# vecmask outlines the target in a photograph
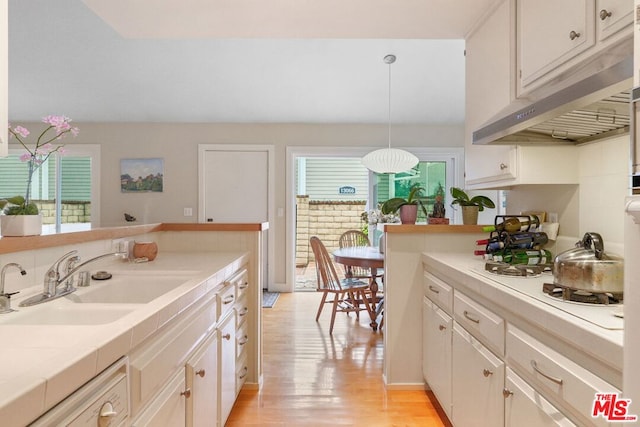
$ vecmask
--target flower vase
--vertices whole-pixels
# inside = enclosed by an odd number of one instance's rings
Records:
[[[0,215],[0,234],[4,237],[15,237],[36,235],[40,235],[42,232],[42,217],[39,213],[38,215]]]

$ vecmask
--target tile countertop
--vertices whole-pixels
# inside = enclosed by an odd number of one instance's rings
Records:
[[[422,258],[427,270],[442,278],[446,277],[452,280],[453,287],[489,305],[491,309],[496,310],[515,326],[528,328],[533,327],[537,328],[550,336],[552,340],[560,345],[567,343],[569,350],[573,350],[571,357],[582,358],[592,358],[614,371],[613,378],[608,379],[621,389],[621,376],[623,364],[623,329],[608,329],[595,326],[589,322],[546,303],[543,298],[538,299],[499,283],[495,280],[484,277],[475,271],[484,271],[484,261],[478,257],[465,254],[445,253],[424,253]],[[624,323],[620,318],[619,326]]]
[[[86,382],[123,356],[181,311],[195,302],[208,291],[219,285],[248,260],[248,253],[170,253],[162,252],[153,262],[137,264],[119,261],[109,265],[108,270],[113,273],[122,272],[140,274],[147,272],[185,274],[185,282],[167,293],[146,304],[131,304],[135,309],[114,322],[95,325],[17,325],[0,323],[0,340],[2,347],[0,354],[0,419],[5,426],[19,426],[27,424],[59,402]],[[20,301],[41,292],[43,287],[37,286],[22,291],[11,300],[13,308],[23,311],[57,302],[53,301],[31,307],[18,307]],[[10,316],[15,313],[1,315]]]

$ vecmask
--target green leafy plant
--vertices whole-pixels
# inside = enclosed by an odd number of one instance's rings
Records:
[[[428,215],[426,208],[423,201],[426,190],[418,185],[414,185],[411,189],[407,198],[396,197],[388,200],[381,205],[381,212],[384,214],[392,214],[398,212],[403,205],[418,205],[426,216]]]
[[[491,199],[485,196],[479,195],[475,196],[471,198],[462,189],[455,187],[451,187],[450,191],[453,198],[451,205],[457,204],[461,206],[478,206],[478,211],[483,211],[485,207],[490,208],[495,208],[495,204]]]

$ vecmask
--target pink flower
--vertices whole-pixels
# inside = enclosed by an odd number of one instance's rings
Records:
[[[30,133],[27,129],[21,126],[16,126],[13,130],[14,132],[24,138],[26,138]]]
[[[32,159],[32,157],[31,153],[25,153],[20,156],[20,161],[25,162],[26,162]]]
[[[65,116],[60,116],[50,115],[43,118],[42,121],[46,123],[55,128],[57,133],[62,133],[70,130],[71,128],[70,123],[71,119]]]

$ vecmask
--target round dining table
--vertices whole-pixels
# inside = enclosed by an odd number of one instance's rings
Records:
[[[371,275],[370,286],[371,294],[373,298],[370,304],[367,304],[371,320],[370,324],[374,331],[378,329],[377,317],[382,308],[382,301],[376,306],[375,295],[376,297],[379,287],[376,279],[378,269],[384,269],[384,254],[380,253],[378,247],[370,246],[356,246],[352,247],[346,247],[335,250],[332,254],[335,262],[347,266],[356,266],[370,269]]]

